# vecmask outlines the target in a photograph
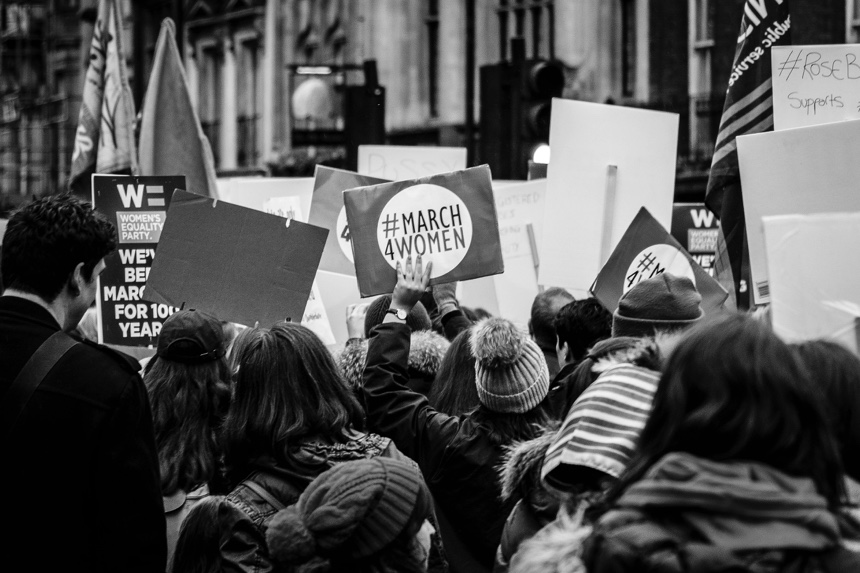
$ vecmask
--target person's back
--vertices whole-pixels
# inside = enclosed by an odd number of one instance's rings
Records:
[[[9,409],[9,388],[32,355],[52,334],[73,329],[92,302],[98,273],[104,265],[103,257],[115,248],[111,224],[93,215],[88,206],[71,199],[50,198],[29,205],[11,219],[4,240],[2,271],[5,291],[0,300],[0,393],[3,397],[2,428],[12,427],[1,437],[5,460],[0,477],[0,487],[6,494],[4,513],[11,521],[0,542],[6,571],[164,571],[166,559],[165,528],[150,408],[135,360],[90,342],[80,342],[64,354],[32,394],[15,419]]]

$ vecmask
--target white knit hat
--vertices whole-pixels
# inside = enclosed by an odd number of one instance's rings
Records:
[[[481,403],[490,410],[502,413],[524,413],[536,407],[547,396],[549,385],[549,372],[544,356],[537,344],[511,322],[501,318],[490,318],[478,324],[471,336],[472,349],[476,359],[476,381],[478,397]]]

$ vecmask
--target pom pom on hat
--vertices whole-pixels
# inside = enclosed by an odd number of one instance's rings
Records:
[[[525,413],[539,404],[546,397],[549,386],[549,371],[542,352],[535,342],[508,320],[494,317],[478,323],[470,338],[473,353],[476,358],[476,381],[478,397],[481,403],[490,410],[502,413]]]
[[[296,506],[290,506],[279,512],[273,517],[269,524],[266,536],[270,555],[280,563],[301,564],[311,559],[317,553],[317,545],[312,533],[307,528]]]

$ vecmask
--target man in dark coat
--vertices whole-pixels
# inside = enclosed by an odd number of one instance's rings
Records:
[[[91,342],[79,341],[59,359],[27,399],[12,400],[8,390],[33,354],[54,333],[72,331],[95,299],[98,275],[105,266],[104,257],[117,246],[114,226],[92,210],[90,205],[68,196],[55,196],[33,201],[11,217],[5,234],[2,255],[3,295],[0,299],[0,443],[3,457],[0,490],[5,492],[3,510],[8,525],[0,539],[3,571],[165,572],[166,562],[165,522],[159,480],[159,470],[149,405],[136,360]],[[16,410],[9,406],[16,401],[24,405]]]

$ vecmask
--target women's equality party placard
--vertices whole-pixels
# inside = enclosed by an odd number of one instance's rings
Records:
[[[397,280],[395,268],[398,262],[420,254],[425,262],[432,262],[431,285],[504,273],[498,223],[489,167],[483,166],[417,179],[383,184],[346,191],[343,196],[352,239],[360,295],[365,297],[392,292]]]
[[[390,182],[389,180],[372,177],[345,170],[338,169],[317,165],[315,171],[313,194],[309,219],[310,224],[330,229],[319,270],[355,276],[355,267],[350,230],[347,222],[343,196],[343,192],[350,189]]]

